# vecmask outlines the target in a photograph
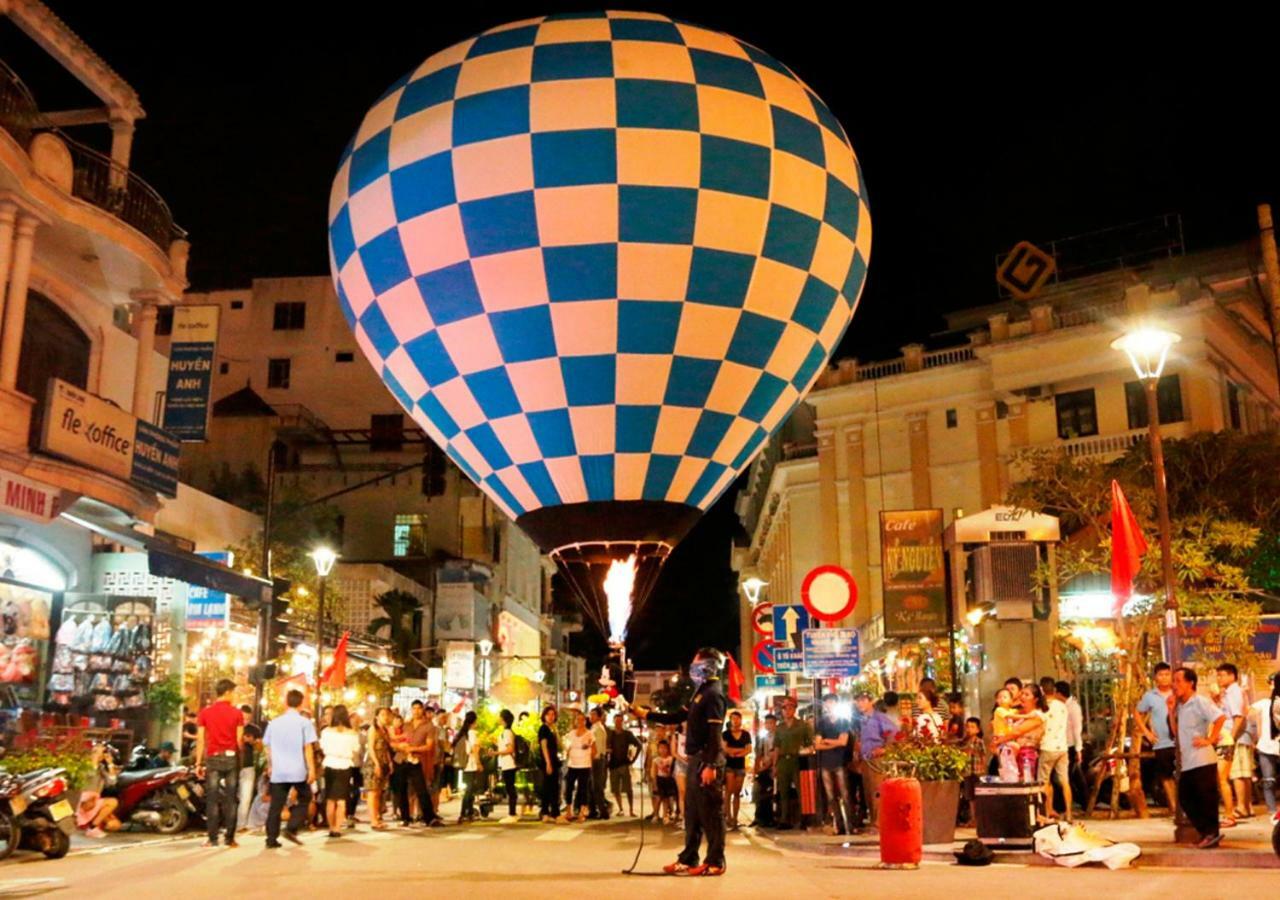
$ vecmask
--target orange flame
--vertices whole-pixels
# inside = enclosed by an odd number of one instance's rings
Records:
[[[620,644],[625,640],[627,624],[630,616],[632,604],[632,596],[637,570],[636,557],[633,553],[625,560],[615,560],[611,562],[609,570],[603,582],[603,588],[607,598],[608,616],[611,642]]]

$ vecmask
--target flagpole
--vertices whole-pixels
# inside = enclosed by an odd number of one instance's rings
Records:
[[[1182,634],[1175,588],[1171,544],[1171,525],[1168,504],[1166,477],[1159,420],[1157,389],[1159,378],[1150,378],[1143,381],[1147,403],[1149,436],[1154,475],[1160,536],[1162,571],[1165,594],[1165,656],[1170,666],[1176,670],[1182,663]]]

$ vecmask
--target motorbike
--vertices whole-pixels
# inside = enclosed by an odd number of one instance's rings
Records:
[[[74,808],[67,798],[68,782],[66,770],[61,768],[44,768],[20,776],[0,771],[0,861],[19,848],[39,851],[52,860],[66,855],[70,848],[70,836],[76,827]]]
[[[120,772],[104,792],[105,796],[116,798],[119,803],[115,814],[121,821],[143,826],[162,834],[177,834],[186,829],[193,815],[198,815],[203,811],[202,790],[197,787],[193,772],[185,766]]]

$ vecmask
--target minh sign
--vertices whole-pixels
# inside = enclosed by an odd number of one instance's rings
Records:
[[[180,443],[173,436],[88,392],[56,378],[50,380],[40,440],[40,449],[82,464],[140,487],[171,497],[176,496]]]

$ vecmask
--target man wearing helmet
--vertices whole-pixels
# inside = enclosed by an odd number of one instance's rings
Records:
[[[696,653],[689,667],[689,675],[697,687],[686,711],[668,714],[637,710],[638,715],[655,723],[672,724],[687,722],[686,748],[689,774],[685,815],[686,844],[677,861],[664,867],[666,874],[719,876],[725,872],[724,761],[721,739],[725,721],[726,701],[722,691],[720,678],[725,662],[724,655],[714,648],[703,648]],[[705,861],[699,864],[701,842],[705,833],[707,844]]]

